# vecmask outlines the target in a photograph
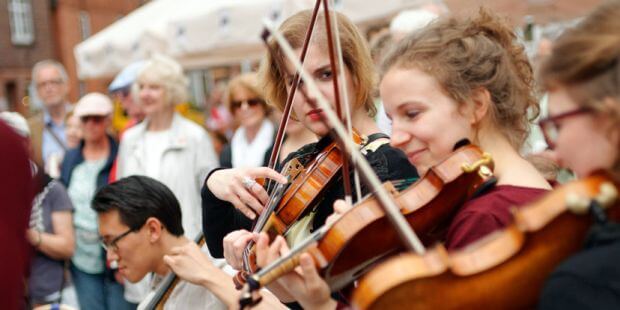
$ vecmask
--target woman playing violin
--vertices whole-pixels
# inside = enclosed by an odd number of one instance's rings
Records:
[[[543,65],[541,77],[544,86],[549,92],[549,117],[541,122],[548,143],[553,149],[560,164],[574,171],[579,178],[584,178],[598,170],[606,170],[618,181],[620,170],[620,2],[614,1],[600,7],[573,29],[569,30],[559,38],[554,47],[551,56]],[[614,228],[603,243],[589,248],[569,259],[554,272],[548,281],[541,297],[540,309],[616,309],[620,307],[620,290],[617,285],[620,280],[618,265],[620,258],[620,241],[618,228]]]
[[[261,212],[268,197],[267,193],[261,186],[247,182],[248,178],[270,178],[282,183],[286,182],[285,177],[266,167],[259,168],[214,170],[207,178],[203,190],[203,207],[204,231],[211,254],[216,257],[224,256],[233,267],[240,269],[242,253],[247,243],[256,236],[247,231],[252,228],[252,219]],[[381,180],[405,179],[418,177],[415,168],[409,164],[403,152],[390,146],[388,137],[382,134],[373,119],[376,110],[372,100],[372,93],[375,81],[372,60],[364,39],[350,20],[339,14],[337,19],[343,59],[346,91],[351,104],[350,108],[352,127],[369,139],[361,145],[362,150]],[[336,102],[333,84],[336,74],[332,71],[327,47],[324,14],[319,14],[303,66],[315,79],[322,93],[334,107]],[[291,88],[295,71],[294,66],[286,60],[275,41],[270,41],[274,55],[268,54],[261,65],[260,73],[268,102],[279,108],[283,107]],[[323,123],[324,112],[311,104],[312,94],[305,95],[298,91],[292,105],[293,116],[321,139],[316,143],[310,144],[291,154],[284,162],[296,157],[303,164],[310,161],[331,140],[328,135],[330,128]],[[328,185],[319,203],[291,229],[301,236],[323,225],[327,216],[333,212],[332,206],[334,201],[344,196],[342,184],[335,182]],[[305,34],[311,19],[311,11],[303,11],[290,17],[280,27],[280,31],[300,56]],[[298,88],[305,90],[303,83]],[[369,190],[362,187],[365,194]]]
[[[550,186],[539,172],[518,153],[528,132],[528,109],[538,109],[537,101],[534,97],[532,71],[523,49],[516,41],[516,37],[507,25],[484,9],[477,16],[464,20],[447,17],[404,39],[387,54],[381,66],[382,79],[380,85],[381,96],[388,114],[392,120],[392,145],[404,151],[410,161],[422,175],[448,155],[459,140],[466,138],[491,154],[495,163],[496,186],[464,204],[454,217],[445,236],[445,242],[448,249],[460,248],[510,223],[509,207],[532,201],[549,190]],[[301,255],[302,273],[290,273],[278,281],[304,306],[325,307],[333,306],[333,302],[325,298],[326,283],[320,281],[310,257]],[[262,234],[257,244],[257,258],[260,265],[273,260],[286,250],[286,244],[275,241],[270,248]],[[336,203],[336,211],[347,210],[346,204]],[[326,301],[317,306],[316,300]]]

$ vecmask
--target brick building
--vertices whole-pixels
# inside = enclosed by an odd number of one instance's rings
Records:
[[[27,113],[27,106],[22,104],[22,100],[27,94],[27,90],[30,79],[30,69],[38,60],[54,57],[54,42],[51,28],[52,24],[50,13],[50,1],[12,0],[0,0],[0,110],[11,110]]]
[[[107,84],[110,80],[92,80],[85,83],[77,81],[73,49],[76,44],[127,14],[147,1],[143,0],[112,1],[102,0],[0,0],[0,111],[5,109],[17,111],[27,115],[28,110],[26,98],[30,81],[31,68],[39,60],[51,58],[61,61],[67,68],[70,86],[70,92],[69,99],[74,102],[86,91],[105,91]]]

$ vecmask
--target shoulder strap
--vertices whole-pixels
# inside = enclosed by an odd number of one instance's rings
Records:
[[[49,123],[45,125],[44,130],[51,134],[51,135],[57,144],[62,147],[62,148],[65,152],[68,150],[66,145],[65,144],[54,132],[50,127],[50,125]]]
[[[366,143],[361,147],[360,152],[364,155],[365,155],[370,151],[374,152],[381,146],[390,142],[390,139],[388,135],[381,133],[374,133],[376,134],[369,135]]]

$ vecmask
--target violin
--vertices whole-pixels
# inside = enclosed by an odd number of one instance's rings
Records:
[[[438,246],[422,255],[406,254],[392,258],[378,265],[361,279],[352,296],[352,302],[355,309],[396,309],[404,306],[417,309],[512,309],[535,308],[544,282],[555,268],[569,256],[580,250],[594,218],[598,221],[605,221],[607,216],[613,219],[619,219],[618,186],[607,175],[598,174],[579,181],[566,184],[548,194],[537,202],[518,208],[513,208],[514,221],[507,228],[494,232],[464,248],[448,253],[443,246]],[[589,211],[593,216],[586,216]]]
[[[368,269],[377,260],[398,250],[403,249],[403,245],[377,199],[371,195],[359,202],[330,225],[325,225],[310,236],[307,240],[291,250],[290,255],[281,258],[248,278],[245,296],[250,296],[252,291],[271,282],[297,266],[301,252],[308,252],[313,258],[322,275],[332,290],[338,290],[356,279]],[[484,153],[475,145],[465,145],[456,150],[442,162],[428,170],[424,176],[404,191],[396,192],[390,182],[383,183],[409,224],[418,234],[423,241],[428,242],[434,241],[437,237],[435,233],[441,227],[447,225],[451,217],[462,203],[484,189],[492,177],[493,163],[489,154]]]
[[[291,185],[276,185],[268,202],[266,208],[261,214],[254,225],[253,233],[267,232],[272,240],[276,235],[282,235],[300,218],[308,212],[310,206],[314,206],[326,187],[334,180],[338,171],[342,170],[342,175],[349,176],[349,170],[348,158],[343,156],[342,147],[334,140],[316,155],[306,168],[301,167],[299,162],[294,163],[293,173],[289,177]],[[274,148],[270,158],[269,167],[273,168],[283,139],[284,129],[289,118],[293,100],[300,80],[299,73],[296,73],[285,105],[281,122],[276,136]],[[255,254],[255,245],[252,240],[245,248],[243,254],[243,270],[239,272],[232,278],[237,289],[241,289],[248,275],[256,271]],[[302,63],[306,56],[315,23],[317,19],[321,1],[317,0],[314,7],[310,24],[304,40],[300,59]],[[350,178],[344,176],[343,180],[345,191],[345,196],[349,196],[351,192]],[[352,129],[351,132],[354,143],[361,144],[363,139]],[[336,106],[339,116],[342,116],[339,94],[336,98]],[[330,64],[335,70],[335,58],[330,54]],[[271,53],[272,52],[267,41],[267,37],[262,37]],[[334,82],[335,91],[338,92],[337,78]],[[282,71],[282,64],[278,64],[276,69]],[[325,2],[326,13],[328,8]],[[330,35],[329,43],[332,44]]]
[[[337,173],[341,170],[343,161],[343,154],[336,142],[331,142],[313,158],[304,169],[297,160],[293,160],[291,165],[287,165],[285,169],[288,175],[294,179],[288,185],[277,185],[267,204],[265,211],[258,218],[253,230],[254,233],[267,232],[271,240],[280,235],[285,235],[289,228],[318,202],[324,191],[336,178]],[[250,241],[243,252],[244,272],[237,273],[233,279],[237,288],[241,288],[248,274],[256,271],[255,243]],[[362,139],[356,132],[352,138],[358,144],[362,143]]]

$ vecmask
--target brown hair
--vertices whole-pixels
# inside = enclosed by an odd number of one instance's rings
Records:
[[[518,43],[515,35],[505,21],[500,20],[497,16],[482,7],[477,16],[463,20],[452,17],[442,18],[432,23],[427,27],[408,36],[400,42],[386,55],[381,66],[382,76],[393,67],[405,68],[417,68],[434,77],[450,97],[460,104],[469,102],[473,91],[480,88],[487,89],[493,102],[491,116],[494,123],[517,149],[521,147],[529,131],[528,108],[533,108],[534,118],[538,113],[538,102],[533,91],[533,76],[532,69],[522,46]]]
[[[612,116],[616,124],[620,124],[620,63],[620,2],[614,1],[600,7],[574,28],[567,30],[557,41],[552,51],[552,55],[543,64],[540,77],[545,88],[551,89],[561,86],[565,86],[577,104],[587,107],[599,112]],[[602,101],[607,98],[615,99],[617,104],[613,107],[604,105]]]
[[[240,87],[250,92],[259,99],[264,100],[264,94],[260,89],[258,81],[258,77],[256,73],[247,73],[237,76],[230,80],[224,94],[224,104],[232,114],[231,103],[234,98],[234,94]],[[266,112],[269,112],[267,105],[263,106]]]
[[[564,86],[569,94],[578,105],[589,108],[599,115],[604,115],[612,120],[615,128],[620,128],[620,1],[611,1],[598,8],[574,28],[567,30],[557,41],[552,51],[552,55],[543,63],[540,76],[544,87],[548,89]],[[615,171],[620,173],[620,158],[616,160]]]
[[[366,42],[355,25],[344,15],[337,13],[338,28],[342,51],[344,64],[351,74],[353,80],[356,98],[352,98],[352,108],[363,106],[370,116],[375,116],[376,108],[372,100],[372,92],[375,86],[375,71]],[[283,110],[288,95],[285,74],[278,69],[278,64],[283,64],[285,59],[284,55],[276,41],[272,38],[268,43],[275,54],[268,53],[263,59],[259,71],[267,99],[269,103]],[[281,24],[279,31],[294,49],[302,48],[305,37],[306,31],[310,23],[312,14],[311,10],[304,10],[290,17]],[[327,38],[325,28],[325,20],[323,12],[318,14],[311,40],[327,51]]]

